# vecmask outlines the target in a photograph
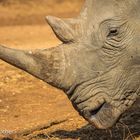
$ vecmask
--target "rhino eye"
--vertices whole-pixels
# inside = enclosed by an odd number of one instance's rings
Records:
[[[119,33],[119,29],[117,28],[111,28],[109,31],[108,35],[106,36],[109,37],[113,37],[118,35]]]

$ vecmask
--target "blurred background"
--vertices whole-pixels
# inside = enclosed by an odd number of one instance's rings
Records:
[[[84,0],[0,0],[0,25],[6,26],[7,25],[19,25],[40,24],[44,24],[44,17],[49,14],[64,17],[69,17],[76,16]]]
[[[51,15],[64,18],[69,17],[76,17],[81,8],[84,1],[85,0],[0,0],[0,28],[1,26],[0,33],[0,43],[6,44],[12,46],[10,47],[26,48],[24,49],[33,48],[43,48],[49,46],[53,46],[59,43],[52,31],[48,25],[45,20],[46,15]],[[32,46],[29,44],[32,43]]]

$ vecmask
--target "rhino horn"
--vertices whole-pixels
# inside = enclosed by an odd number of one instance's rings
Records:
[[[69,48],[73,48],[76,47],[72,45],[68,45],[72,42],[77,42],[82,40],[81,38],[85,32],[84,25],[85,20],[83,20],[83,17],[86,12],[91,8],[93,1],[94,0],[86,0],[85,4],[81,12],[80,16],[79,16],[75,18],[66,19],[62,19],[50,16],[47,16],[46,19],[49,24],[58,38],[63,42],[63,44],[57,47],[41,50],[30,51],[11,49],[13,48],[8,48],[0,45],[0,59],[1,59],[25,71],[38,78],[43,80],[48,83],[56,87],[65,89],[66,87],[64,80],[63,82],[64,77],[66,78],[64,75],[66,65],[65,64],[65,59],[69,59],[70,58],[65,58],[66,56],[69,57],[69,51],[67,46],[72,46]]]
[[[46,19],[49,24],[58,38],[63,42],[63,44],[57,47],[47,49],[43,50],[28,51],[22,50],[18,50],[10,48],[5,47],[0,45],[0,59],[1,59],[25,71],[38,78],[43,80],[48,83],[56,87],[65,89],[66,87],[64,80],[63,82],[64,76],[66,80],[66,78],[64,73],[66,65],[65,64],[65,59],[69,59],[69,51],[67,46],[70,44],[71,48],[75,48],[75,46],[70,43],[73,42],[77,42],[82,40],[81,38],[83,35],[85,31],[84,30],[84,22],[85,20],[79,16],[76,18],[66,19],[62,19],[50,16],[47,16]],[[81,15],[85,12],[88,7],[89,9],[91,5],[93,1],[94,0],[86,0],[85,4],[82,10]],[[68,58],[64,58],[67,56]]]
[[[63,75],[64,63],[65,60],[63,52],[63,45],[59,47],[50,48],[42,50],[29,51],[19,50],[14,49],[5,47],[0,45],[0,59],[27,72],[36,77],[56,87],[61,88],[61,82],[63,78],[62,75]]]

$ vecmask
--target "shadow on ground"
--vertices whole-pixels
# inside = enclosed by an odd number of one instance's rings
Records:
[[[111,140],[122,140],[126,139],[129,140],[133,139],[131,140],[135,139],[133,138],[139,135],[138,132],[138,130],[134,129],[133,130],[124,125],[120,124],[118,124],[118,126],[110,130],[95,130],[91,125],[87,125],[79,129],[72,131],[68,131],[62,130],[56,131],[50,134],[50,136],[61,139],[72,139],[89,140],[108,140],[106,139]]]
[[[136,137],[140,135],[140,119],[139,121],[140,115],[140,100],[138,100],[134,106],[128,111],[125,113],[117,124],[117,125],[112,128],[113,129],[107,130],[98,130],[94,128],[90,125],[83,126],[82,128],[75,130],[71,131],[61,130],[55,131],[47,135],[43,134],[40,135],[40,134],[34,137],[35,138],[37,139],[44,138],[48,139],[52,137],[52,138],[67,139],[72,139],[89,140],[126,140],[134,140],[135,138]]]
[[[71,131],[61,130],[55,131],[49,134],[49,137],[52,137],[62,139],[72,139],[89,140],[134,140],[135,138],[136,137],[140,135],[140,119],[139,121],[140,116],[140,112],[133,112],[132,110],[132,112],[128,112],[128,114],[130,113],[130,115],[126,117],[124,114],[123,118],[120,121],[116,126],[109,130],[98,130],[94,128],[90,125],[83,126],[82,128],[75,130]],[[35,137],[37,138],[41,137],[48,138],[48,136],[42,134],[42,135],[39,136],[39,135]],[[139,110],[140,108],[136,108],[134,109]]]
[[[52,132],[46,134],[44,130],[37,133],[38,134],[33,133],[26,136],[25,139],[26,140],[42,140],[46,139],[55,140],[61,140],[65,139],[66,140],[70,139],[75,140],[114,140],[134,140],[135,138],[136,137],[140,135],[140,119],[139,121],[140,115],[140,105],[138,100],[135,105],[121,117],[120,121],[111,129],[109,130],[98,130],[93,127],[90,125],[89,124],[82,127],[78,129],[70,131],[68,130],[56,130]],[[20,140],[18,139],[13,139],[16,140]],[[2,139],[5,140],[7,139]],[[22,139],[23,140],[23,136]]]
[[[136,137],[140,135],[140,123],[139,119],[140,117],[140,113],[138,112],[139,113],[134,112],[136,113],[131,113],[130,118],[128,118],[128,116],[126,121],[124,117],[116,126],[109,130],[98,130],[94,128],[90,125],[86,125],[79,129],[78,129],[71,131],[63,130],[59,130],[49,133],[49,134],[44,131],[41,132],[41,131],[36,134],[34,133],[27,136],[19,137],[21,136],[14,138],[5,138],[1,140],[5,140],[42,140],[48,140],[46,139],[55,140],[61,140],[65,139],[65,140],[69,139],[76,140],[134,140],[135,138]]]

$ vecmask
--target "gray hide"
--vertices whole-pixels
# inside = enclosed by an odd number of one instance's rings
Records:
[[[0,46],[0,59],[1,59],[17,67],[54,86],[63,90],[68,96],[74,107],[85,119],[98,128],[105,129],[112,127],[123,113],[132,106],[132,105],[140,95],[139,88],[140,90],[140,7],[140,0],[86,0],[83,9],[78,17],[71,19],[61,19],[49,16],[46,19],[56,35],[63,43],[56,47],[42,50],[28,51],[24,51],[12,49],[2,46]]]

